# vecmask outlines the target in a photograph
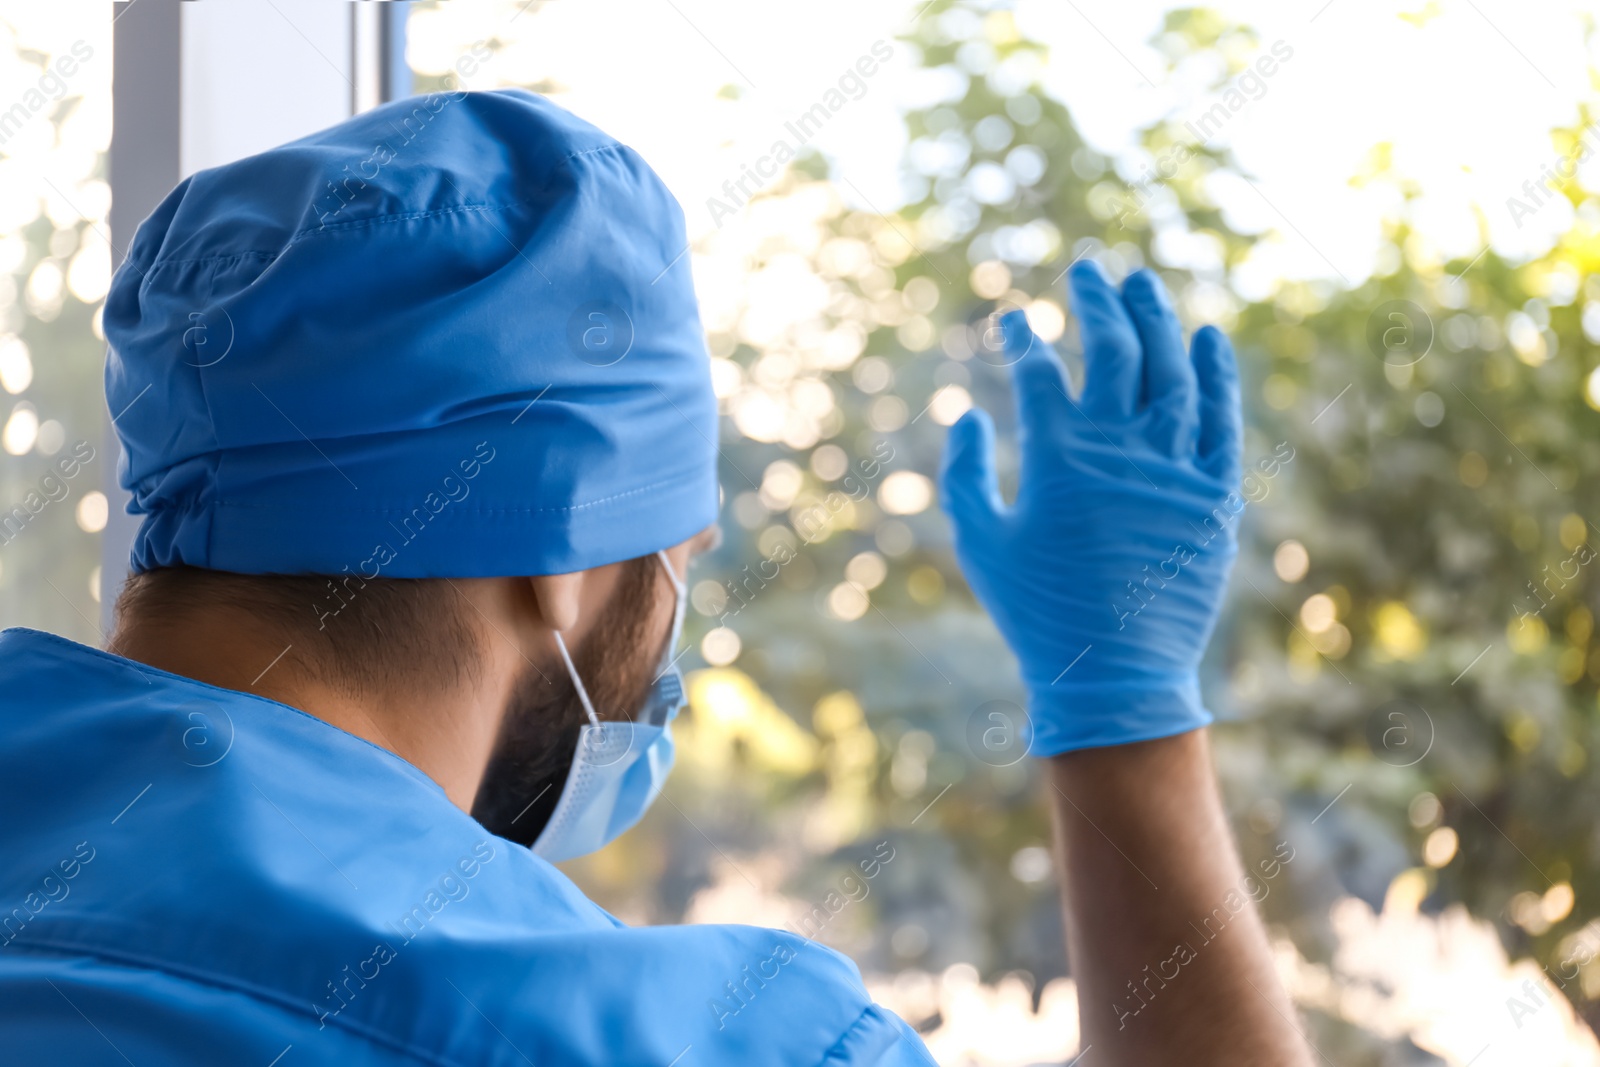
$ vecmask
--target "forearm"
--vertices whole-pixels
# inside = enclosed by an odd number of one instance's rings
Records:
[[[1063,890],[1069,960],[1078,988],[1084,1048],[1093,1046],[1096,1065],[1299,1065],[1311,1062],[1295,1014],[1274,973],[1265,932],[1257,914],[1216,791],[1204,729],[1164,739],[1067,753],[1051,759],[1049,772]]]
[[[1242,432],[1238,374],[1231,347],[1220,331],[1204,326],[1188,345],[1164,285],[1150,270],[1135,270],[1118,289],[1090,258],[1065,271],[1084,354],[1084,387],[1074,398],[1064,365],[1017,309],[1001,317],[1005,359],[1011,365],[1021,471],[1014,502],[1003,502],[996,470],[993,420],[981,409],[968,410],[953,426],[941,473],[941,501],[952,520],[956,553],[969,583],[1016,654],[1030,699],[1032,752],[1050,756],[1070,961],[1078,985],[1085,1046],[1095,1065],[1303,1065],[1310,1059],[1273,972],[1268,945],[1216,795],[1203,725],[1211,720],[1200,695],[1196,671],[1214,630],[1237,547]]]

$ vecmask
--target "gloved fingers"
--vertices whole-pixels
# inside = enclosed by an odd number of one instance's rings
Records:
[[[1196,374],[1184,346],[1181,329],[1164,286],[1156,275],[1148,270],[1139,270],[1130,275],[1123,286],[1123,299],[1143,347],[1143,396],[1151,411],[1153,444],[1168,455],[1187,456],[1194,450],[1198,426],[1196,407]]]
[[[980,408],[971,408],[949,430],[940,475],[941,504],[955,526],[959,537],[964,530],[992,525],[1004,510],[997,479],[994,454],[995,430],[990,416]]]
[[[1192,343],[1192,359],[1199,386],[1199,420],[1198,459],[1202,469],[1232,486],[1239,482],[1242,427],[1238,374],[1233,350],[1226,336],[1215,327],[1207,325],[1195,333]]]
[[[1091,419],[1126,419],[1133,415],[1138,406],[1142,389],[1141,343],[1122,298],[1098,265],[1086,259],[1069,269],[1069,299],[1079,323],[1085,363],[1085,382],[1080,404]]]
[[[1006,358],[1012,362],[1011,373],[1020,447],[1026,467],[1028,456],[1037,454],[1041,446],[1048,448],[1052,437],[1051,431],[1073,415],[1065,367],[1052,347],[1034,334],[1024,312],[1014,309],[1001,318]]]

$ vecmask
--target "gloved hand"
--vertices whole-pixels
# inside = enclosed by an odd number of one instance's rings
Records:
[[[1001,320],[1017,406],[1021,468],[1017,500],[1008,508],[1000,498],[994,471],[994,424],[982,409],[969,410],[950,430],[941,482],[942,503],[953,524],[957,558],[969,584],[1018,658],[1030,699],[1031,755],[1042,755],[1175,735],[1212,721],[1200,698],[1197,668],[1216,622],[1233,559],[1240,513],[1240,416],[1237,375],[1230,344],[1216,327],[1201,328],[1186,355],[1182,333],[1160,281],[1146,270],[1131,274],[1120,295],[1096,264],[1084,260],[1070,270],[1069,290],[1084,345],[1086,370],[1082,396],[1074,400],[1058,355],[1032,334],[1022,311]]]

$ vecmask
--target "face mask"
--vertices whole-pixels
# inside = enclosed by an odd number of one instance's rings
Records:
[[[654,683],[634,721],[602,721],[595,712],[560,632],[554,633],[558,649],[589,721],[580,731],[576,751],[564,788],[549,820],[531,849],[552,863],[595,852],[635,825],[658,795],[674,762],[674,746],[669,727],[685,702],[682,679],[674,657],[685,614],[687,591],[664,551],[657,554],[676,593],[673,622]]]

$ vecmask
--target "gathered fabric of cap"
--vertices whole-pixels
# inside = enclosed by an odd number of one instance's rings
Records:
[[[390,103],[293,143],[186,178],[139,228],[105,303],[107,402],[123,447],[118,475],[142,521],[131,552],[134,571],[182,564],[245,573],[350,573],[367,577],[472,577],[564,573],[646,554],[689,538],[716,518],[716,411],[679,204],[636,152],[540,97],[522,90],[433,94]]]

